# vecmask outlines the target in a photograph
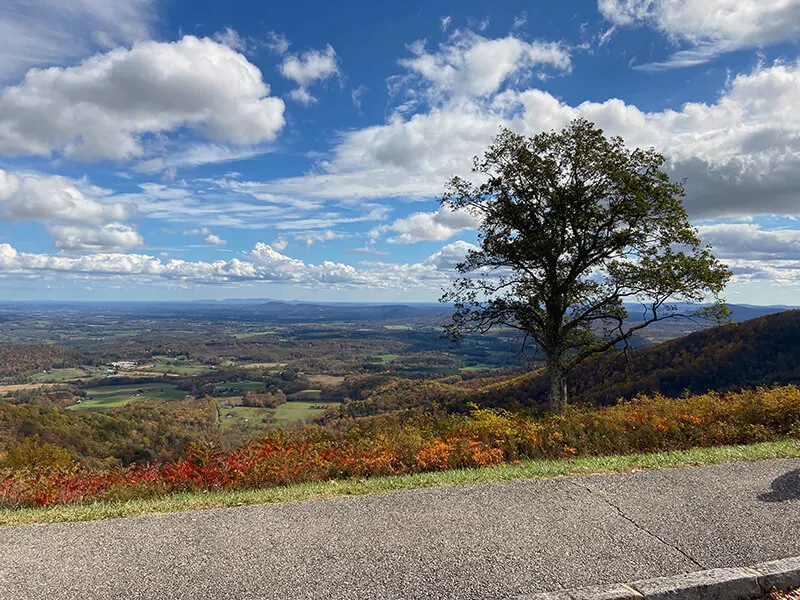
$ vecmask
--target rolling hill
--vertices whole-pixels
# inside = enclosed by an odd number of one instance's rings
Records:
[[[576,369],[569,378],[572,401],[597,405],[613,403],[619,398],[630,398],[640,393],[661,393],[668,396],[679,396],[685,391],[703,393],[709,390],[725,391],[761,385],[800,383],[800,310],[790,310],[741,322],[707,329],[649,347],[630,351],[627,355],[607,355],[587,362]],[[540,371],[482,389],[474,399],[483,405],[507,405],[514,401],[537,404],[545,402],[549,384],[547,376]]]

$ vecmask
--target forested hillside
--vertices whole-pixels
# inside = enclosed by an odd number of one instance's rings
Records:
[[[0,377],[6,377],[41,370],[63,367],[74,367],[83,363],[81,354],[77,351],[53,344],[33,344],[1,343],[0,348]]]
[[[725,391],[763,385],[800,383],[800,310],[792,310],[747,321],[708,329],[650,347],[605,355],[585,363],[569,376],[569,389],[573,403],[597,405],[612,404],[620,398],[630,398],[638,394],[659,392],[672,397],[681,395],[685,391],[701,394],[710,390]],[[429,407],[435,404],[449,411],[466,411],[470,402],[483,407],[537,409],[545,405],[550,382],[542,369],[527,374],[508,377],[482,377],[466,380],[460,377],[450,377],[433,381],[415,382],[404,379],[351,378],[347,392],[352,399],[328,415],[330,419],[368,416],[403,408]]]
[[[703,393],[709,390],[724,391],[761,385],[800,383],[800,310],[791,310],[747,321],[708,329],[646,348],[633,350],[626,354],[608,355],[582,365],[570,376],[570,391],[574,399],[588,404],[610,404],[621,398],[629,398],[641,393],[659,392],[668,396],[677,396],[687,390],[694,393]],[[475,400],[482,404],[504,405],[514,400],[529,399],[533,402],[544,402],[549,384],[544,374],[536,373],[482,391]]]

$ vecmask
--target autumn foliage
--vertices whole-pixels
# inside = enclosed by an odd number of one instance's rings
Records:
[[[307,482],[465,468],[478,468],[527,459],[546,459],[656,451],[728,444],[743,444],[800,436],[800,389],[792,386],[724,394],[711,393],[675,399],[642,396],[599,410],[570,410],[559,416],[534,418],[499,410],[473,409],[469,415],[454,415],[435,411],[409,410],[343,422],[331,427],[308,426],[271,432],[266,438],[234,451],[225,452],[210,444],[193,444],[182,459],[145,465],[97,469],[63,462],[62,456],[52,448],[37,449],[33,443],[21,456],[35,456],[34,466],[20,466],[0,472],[0,506],[11,508],[152,497],[178,492],[257,488]],[[47,465],[47,456],[58,458]]]

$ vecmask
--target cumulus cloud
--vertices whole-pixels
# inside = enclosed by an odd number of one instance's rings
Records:
[[[78,183],[63,177],[32,174],[16,175],[0,169],[0,203],[5,220],[32,220],[44,222],[60,222],[90,224],[97,225],[114,221],[121,221],[131,216],[133,209],[130,205],[120,202],[104,202],[90,194],[94,191],[103,193],[106,191],[91,187],[87,184],[80,187]]]
[[[513,36],[495,39],[489,39],[470,31],[457,31],[444,43],[440,44],[435,52],[427,52],[424,41],[414,42],[408,47],[414,57],[400,60],[400,64],[429,84],[433,94],[450,94],[482,97],[497,92],[500,87],[511,79],[524,79],[541,72],[546,67],[562,72],[569,71],[571,67],[570,53],[563,43],[536,41],[530,43]]]
[[[484,101],[444,102],[428,111],[407,118],[394,114],[386,124],[348,132],[319,171],[311,174],[268,182],[263,191],[307,198],[328,198],[352,202],[388,197],[427,200],[441,196],[445,182],[454,174],[470,177],[471,157],[482,153],[501,125],[526,135],[562,127],[575,117],[584,117],[604,128],[608,135],[621,135],[630,146],[654,147],[669,157],[668,169],[675,180],[687,179],[686,206],[693,218],[715,218],[781,214],[800,214],[800,118],[800,62],[760,67],[732,78],[714,103],[687,103],[679,110],[646,112],[619,99],[568,105],[547,92],[533,88],[505,90]]]
[[[617,27],[647,26],[662,32],[674,41],[691,46],[674,54],[663,62],[644,65],[638,68],[655,70],[701,64],[723,53],[741,49],[763,47],[800,39],[800,0],[598,0],[598,9],[607,20]]]
[[[465,211],[454,211],[443,205],[437,212],[419,212],[402,219],[398,219],[383,228],[382,231],[390,231],[399,234],[387,239],[389,243],[411,244],[421,241],[443,241],[466,229],[476,230],[479,225],[478,219]]]
[[[711,225],[698,226],[699,233],[704,242],[712,245],[716,255],[724,259],[779,260],[800,261],[800,229],[763,229],[760,225],[752,223],[720,223]]]
[[[100,227],[91,227],[71,225],[59,225],[48,228],[54,240],[54,245],[57,249],[73,251],[104,252],[121,252],[135,249],[144,245],[144,241],[141,235],[131,227],[117,223],[111,223]]]
[[[0,244],[0,273],[13,274],[35,277],[49,273],[55,273],[66,276],[99,277],[122,276],[148,282],[168,280],[210,285],[243,282],[291,283],[315,287],[358,287],[407,289],[411,287],[438,288],[453,275],[450,266],[468,246],[461,242],[447,246],[421,263],[405,264],[383,263],[365,263],[358,269],[350,265],[328,261],[312,264],[284,255],[270,245],[259,242],[241,258],[209,262],[160,259],[146,254],[103,253],[78,256],[21,253],[8,243]]]
[[[128,159],[145,155],[144,136],[164,133],[185,127],[217,143],[256,144],[273,141],[284,124],[284,104],[281,99],[272,97],[259,69],[234,50],[211,39],[187,36],[172,44],[149,41],[136,43],[131,49],[120,48],[94,56],[73,67],[30,70],[19,85],[7,88],[0,95],[0,154],[51,156],[54,152],[75,159]]]
[[[426,259],[423,264],[427,266],[431,266],[438,270],[446,272],[454,272],[456,265],[464,261],[469,252],[479,248],[475,245],[462,241],[457,241],[443,247],[438,251]]]
[[[4,0],[0,5],[0,79],[12,79],[21,75],[32,66],[62,65],[71,60],[83,57],[98,49],[106,49],[148,38],[155,15],[155,0]]]
[[[295,82],[299,86],[289,94],[292,99],[306,106],[316,102],[316,98],[309,93],[308,88],[315,83],[327,80],[332,77],[339,77],[341,73],[336,52],[330,44],[323,50],[311,50],[298,55],[287,55],[279,67],[281,73],[285,78]]]
[[[223,239],[219,236],[210,232],[204,239],[204,242],[209,245],[219,246],[223,246],[227,244],[226,240]]]

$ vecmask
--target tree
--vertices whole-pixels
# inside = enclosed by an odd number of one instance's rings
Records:
[[[625,345],[634,333],[661,319],[698,316],[723,320],[729,314],[720,296],[732,273],[701,242],[683,206],[684,189],[662,170],[666,158],[652,149],[627,149],[621,137],[608,138],[591,123],[579,118],[559,132],[546,132],[527,138],[504,129],[494,140],[482,158],[475,157],[473,171],[479,184],[454,176],[440,202],[452,210],[466,211],[481,220],[477,246],[456,268],[460,274],[440,301],[455,303],[455,313],[446,333],[455,340],[474,332],[484,333],[498,325],[518,330],[544,354],[550,385],[550,410],[561,413],[567,403],[567,374],[587,357]],[[638,303],[643,307],[639,320],[630,320],[625,304]],[[701,302],[711,303],[699,309],[691,306]]]

